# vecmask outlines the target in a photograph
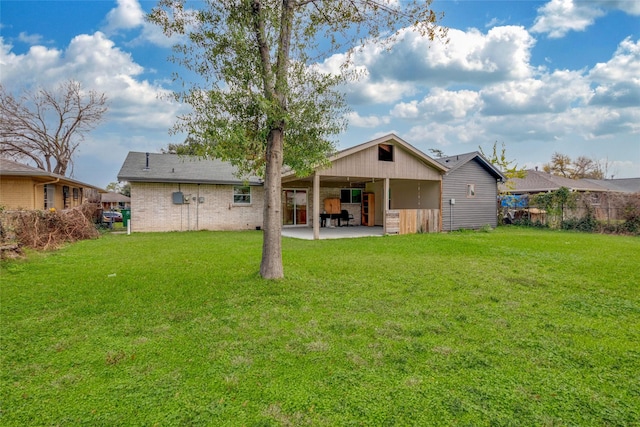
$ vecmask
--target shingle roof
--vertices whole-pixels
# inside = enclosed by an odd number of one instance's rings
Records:
[[[53,179],[59,179],[61,182],[66,183],[80,187],[92,188],[101,192],[106,191],[99,187],[67,177],[27,165],[2,158],[0,158],[0,175],[9,176],[19,176],[37,178],[40,180]]]
[[[566,178],[540,171],[534,170],[527,170],[527,176],[524,178],[515,178],[509,179],[513,186],[507,190],[513,194],[528,193],[533,193],[554,191],[562,187],[565,187],[575,191],[603,192],[609,190],[605,187],[583,179],[575,179]]]
[[[229,163],[216,159],[203,159],[196,156],[187,156],[172,154],[146,153],[140,152],[129,152],[118,175],[118,181],[139,182],[169,182],[215,184],[237,184],[262,185],[262,180],[258,177],[253,176],[244,178],[237,176],[237,169]]]
[[[615,179],[599,180],[587,179],[585,180],[594,183],[598,185],[603,186],[612,191],[618,192],[629,193],[640,193],[640,178],[624,178],[622,179]]]
[[[475,160],[486,170],[490,173],[497,179],[505,182],[506,178],[499,169],[498,169],[480,153],[476,151],[477,152],[466,153],[447,157],[437,158],[435,160],[442,165],[450,169],[446,174],[449,174],[470,161]]]
[[[130,197],[126,196],[122,194],[111,191],[109,191],[109,192],[101,194],[101,201],[104,203],[113,203],[124,202],[126,203],[131,201]]]

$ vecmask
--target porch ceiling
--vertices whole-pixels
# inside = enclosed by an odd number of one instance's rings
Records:
[[[336,187],[347,188],[351,187],[358,188],[363,188],[366,183],[373,182],[375,178],[359,178],[339,176],[324,176],[320,175],[320,185],[324,187]],[[287,177],[282,179],[282,184],[297,186],[313,186],[313,175],[311,176],[302,178],[296,177]]]

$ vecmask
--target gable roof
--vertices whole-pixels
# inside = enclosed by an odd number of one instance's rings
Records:
[[[100,192],[105,192],[105,190],[87,183],[76,180],[68,177],[43,170],[38,168],[13,161],[8,159],[0,158],[0,176],[12,176],[29,177],[35,180],[43,182],[57,179],[60,184],[68,184],[77,187],[94,189]]]
[[[500,170],[496,168],[493,164],[480,153],[476,151],[468,153],[445,157],[435,159],[436,161],[449,169],[447,175],[451,174],[455,170],[471,161],[475,161],[481,165],[484,169],[498,180],[505,182],[506,178]]]
[[[195,156],[188,156],[173,154],[145,153],[140,152],[129,152],[118,174],[118,180],[132,182],[155,182],[180,183],[225,184],[242,185],[246,184],[253,185],[262,185],[262,180],[258,177],[252,176],[244,178],[238,176],[238,170],[228,162],[217,159],[205,159]]]
[[[420,160],[437,170],[443,172],[447,172],[448,168],[402,139],[394,133],[390,133],[375,139],[349,148],[338,152],[328,159],[332,162],[377,145],[379,144],[390,143],[400,146]]]
[[[527,176],[524,178],[512,178],[510,182],[514,186],[506,191],[517,194],[522,193],[534,193],[554,191],[562,187],[566,187],[574,191],[605,192],[609,190],[605,187],[583,179],[572,179],[550,174],[545,172],[534,170],[527,170]]]

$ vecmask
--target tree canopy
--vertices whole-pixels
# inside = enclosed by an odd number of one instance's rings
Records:
[[[582,179],[586,178],[595,179],[604,179],[606,167],[596,160],[584,156],[580,156],[573,160],[570,156],[557,152],[552,155],[551,161],[543,166],[543,170],[548,173],[572,179]]]
[[[398,29],[411,28],[432,39],[446,36],[446,30],[436,25],[438,17],[430,8],[431,0],[411,0],[399,2],[387,0],[208,0],[200,10],[187,9],[185,0],[161,0],[147,18],[161,26],[167,35],[180,34],[186,36],[187,42],[175,46],[173,60],[200,76],[200,82],[185,81],[186,91],[175,94],[177,100],[191,104],[192,112],[180,118],[173,130],[186,132],[196,143],[198,153],[230,161],[243,174],[249,173],[264,176],[265,202],[263,225],[264,239],[261,272],[263,277],[278,278],[283,276],[280,241],[281,221],[281,173],[284,165],[305,176],[325,162],[335,146],[332,138],[345,128],[346,103],[338,85],[356,74],[348,72],[352,48],[369,43],[390,43],[401,34]],[[330,55],[338,52],[343,55],[342,68],[331,73],[323,72],[319,64]]]
[[[485,157],[493,164],[500,169],[507,178],[509,180],[513,178],[522,178],[526,177],[526,170],[519,168],[518,167],[514,160],[508,160],[506,152],[506,144],[503,142],[499,151],[497,141],[493,143],[491,155],[485,153],[480,145],[479,149],[481,154]],[[509,186],[509,182],[507,182],[507,186]]]
[[[72,170],[73,156],[86,134],[100,123],[107,110],[107,96],[94,90],[83,91],[80,82],[68,80],[54,89],[42,88],[24,91],[18,98],[9,92],[0,84],[0,154],[5,157],[17,159],[26,159],[32,161],[38,168],[61,175],[65,175]]]

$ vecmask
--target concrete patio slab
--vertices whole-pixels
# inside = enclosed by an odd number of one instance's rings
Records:
[[[342,227],[324,227],[320,228],[320,239],[331,239],[352,238],[378,236],[383,236],[383,227],[379,226],[370,227],[364,226],[346,226]],[[309,240],[313,240],[313,228],[309,227],[283,227],[281,236],[286,237]]]

